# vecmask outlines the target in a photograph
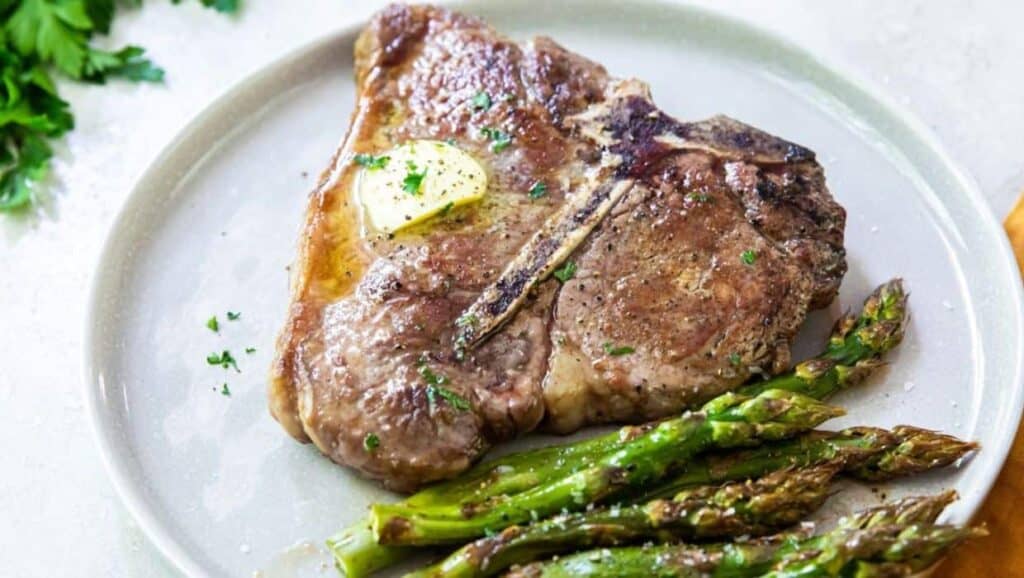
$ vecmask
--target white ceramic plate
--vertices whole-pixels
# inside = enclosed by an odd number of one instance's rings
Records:
[[[308,192],[344,133],[353,102],[352,45],[356,30],[344,30],[298,51],[236,87],[190,124],[144,175],[116,223],[97,269],[85,356],[87,397],[105,459],[125,502],[157,545],[187,574],[199,576],[291,576],[332,574],[320,546],[324,537],[363,514],[366,504],[387,494],[287,437],[265,410],[265,379],[275,335],[286,309],[288,272]],[[650,3],[576,1],[553,3],[478,3],[465,7],[486,17],[499,29],[519,39],[543,33],[604,64],[615,74],[649,80],[659,106],[685,120],[722,112],[814,149],[825,166],[832,191],[849,211],[847,238],[850,266],[838,304],[811,317],[797,351],[812,351],[842,307],[856,306],[874,284],[903,275],[912,292],[913,324],[886,374],[839,399],[851,412],[839,425],[914,423],[982,441],[986,448],[969,466],[893,485],[889,495],[956,487],[964,497],[949,516],[964,522],[982,501],[1008,450],[1021,410],[1022,301],[1020,283],[1005,239],[974,186],[917,123],[784,41],[700,10]],[[206,355],[228,349],[236,354],[241,374],[206,365]],[[850,490],[831,503],[842,511],[872,499],[866,491]],[[203,326],[213,313],[221,318],[219,336]],[[242,312],[238,322],[224,319],[227,310]],[[226,381],[233,395],[218,393]]]

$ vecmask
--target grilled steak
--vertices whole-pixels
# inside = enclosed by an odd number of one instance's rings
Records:
[[[812,152],[721,116],[698,123],[679,123],[656,109],[642,82],[611,79],[603,68],[540,37],[525,45],[508,41],[478,19],[434,7],[394,5],[377,15],[358,41],[355,55],[359,98],[348,136],[311,199],[293,282],[293,300],[271,375],[271,412],[296,439],[313,442],[328,456],[402,491],[459,473],[493,444],[540,426],[566,433],[589,423],[645,420],[670,414],[745,381],[754,373],[777,371],[789,363],[789,343],[810,308],[829,304],[844,273],[843,210],[831,198]],[[354,153],[382,151],[412,139],[450,140],[486,165],[491,180],[485,200],[394,236],[364,231],[353,200]],[[512,145],[496,152],[480,131],[495,126],[512,135]],[[553,268],[572,262],[576,275],[562,283],[548,279]],[[497,97],[489,108],[468,104],[481,90]],[[535,181],[547,184],[547,195],[535,200],[525,193]]]

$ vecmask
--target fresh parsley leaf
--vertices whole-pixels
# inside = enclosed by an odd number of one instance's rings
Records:
[[[561,283],[564,283],[574,278],[577,268],[576,262],[569,260],[571,261],[566,261],[564,265],[553,272],[553,276]]]
[[[364,449],[368,452],[372,452],[380,446],[380,440],[377,434],[371,432],[366,434],[363,441],[363,445]]]
[[[200,0],[201,5],[208,8],[212,8],[217,11],[223,13],[232,13],[236,12],[240,6],[240,0]],[[175,4],[180,4],[182,0],[171,0]],[[131,0],[135,2],[141,2],[141,0]]]
[[[0,212],[8,212],[24,208],[33,201],[38,186],[46,178],[49,168],[49,160],[52,154],[50,147],[43,138],[25,129],[16,127],[5,127],[1,145],[6,145],[0,152]]]
[[[107,77],[115,76],[134,81],[155,82],[163,82],[165,72],[147,59],[143,58],[144,50],[136,46],[128,46],[117,51],[112,52],[90,49],[87,54],[82,73],[83,78],[100,83],[104,82]]]
[[[540,181],[536,181],[531,187],[528,192],[529,197],[533,200],[539,199],[547,194],[547,188],[545,184]]]
[[[202,4],[207,7],[211,7],[215,10],[222,13],[236,13],[240,5],[240,0],[201,0]]]
[[[465,313],[456,318],[456,326],[461,327],[468,327],[475,326],[478,322],[478,318],[473,314],[469,313]]]
[[[234,312],[228,311],[226,314],[228,320],[231,321],[235,321],[241,318],[241,312]]]
[[[490,96],[487,92],[481,91],[474,96],[471,102],[474,109],[486,111],[491,108],[492,102]]]
[[[446,215],[451,211],[454,206],[454,202],[450,201],[444,205],[440,210],[438,214],[442,217]]]
[[[711,199],[707,194],[703,193],[691,192],[685,196],[690,200],[696,203],[703,203],[707,202]]]
[[[615,346],[610,342],[605,342],[602,347],[606,354],[613,356],[620,356],[630,354],[635,352],[635,348],[628,346]]]
[[[68,0],[57,2],[46,0],[21,0],[12,14],[7,18],[4,29],[8,39],[16,50],[23,56],[37,56],[42,62],[55,64],[61,71],[73,78],[80,79],[88,52],[87,44],[88,34],[94,27],[87,14],[84,0]]]
[[[403,190],[407,193],[414,196],[420,194],[420,190],[427,171],[425,167],[421,171],[413,161],[407,161],[407,172],[403,182]]]
[[[213,316],[207,321],[206,326],[207,328],[216,333],[219,332],[219,324],[218,320],[216,316]]]
[[[512,136],[498,129],[489,127],[483,127],[481,130],[481,134],[491,141],[491,151],[496,153],[500,152],[506,148],[512,143]]]
[[[95,32],[106,34],[110,33],[110,28],[116,9],[116,0],[88,0],[85,6],[88,18],[92,23]]]
[[[252,347],[248,347],[244,349],[246,354],[251,354],[256,352],[257,351],[256,348]]]
[[[141,6],[140,0],[0,0],[0,144],[0,212],[10,212],[29,206],[37,197],[48,172],[52,151],[46,139],[59,137],[73,128],[74,120],[67,103],[60,98],[48,72],[54,68],[73,80],[100,83],[114,77],[134,81],[160,82],[165,72],[145,58],[143,48],[131,45],[113,51],[96,48],[90,44],[94,34],[108,34],[118,6]],[[201,0],[202,4],[227,12],[238,10],[239,0]]]
[[[227,383],[223,383],[220,393],[225,396],[231,397],[231,392],[229,388]]]
[[[739,366],[741,362],[741,356],[737,353],[733,352],[728,355],[728,359],[731,365],[735,366]]]
[[[354,160],[357,164],[366,168],[369,170],[377,170],[386,167],[391,158],[385,155],[377,156],[371,154],[359,153],[354,156]]]
[[[757,255],[755,251],[751,250],[746,250],[741,254],[740,258],[743,263],[747,265],[753,265],[757,259]]]
[[[219,365],[225,369],[232,367],[234,368],[236,372],[240,372],[235,359],[229,351],[225,350],[220,354],[212,353],[207,356],[206,360],[209,365]]]
[[[41,62],[52,63],[71,78],[102,83],[109,76],[123,76],[132,80],[159,81],[163,80],[163,71],[142,56],[145,50],[135,46],[129,46],[112,52],[96,49],[89,45],[89,39],[93,32],[109,26],[109,18],[101,14],[98,28],[91,18],[89,9],[85,0],[21,0],[17,8],[7,19],[4,29],[14,48],[24,56],[36,56]],[[107,5],[100,8],[101,11],[113,10]]]

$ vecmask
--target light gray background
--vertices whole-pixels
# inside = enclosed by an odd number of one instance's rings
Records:
[[[61,89],[74,107],[79,125],[60,148],[51,188],[54,194],[37,216],[27,219],[0,219],[0,462],[0,540],[5,549],[3,575],[21,577],[177,576],[126,515],[103,470],[81,402],[80,365],[85,297],[94,262],[113,218],[138,175],[189,119],[229,86],[286,52],[343,25],[363,19],[383,3],[365,0],[248,0],[239,18],[225,18],[191,4],[175,7],[159,0],[150,0],[148,7],[119,17],[110,44],[140,43],[168,70],[168,81],[160,87],[113,83],[103,88],[66,84]],[[816,53],[845,72],[875,85],[929,125],[978,182],[998,217],[1006,214],[1024,185],[1024,33],[1024,3],[966,1],[844,2],[728,0],[699,2],[774,31]]]

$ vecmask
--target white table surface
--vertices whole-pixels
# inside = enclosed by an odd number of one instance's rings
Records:
[[[0,218],[0,528],[4,563],[0,575],[15,577],[155,577],[179,575],[148,542],[121,505],[102,466],[82,405],[80,365],[86,294],[95,261],[112,220],[138,176],[186,122],[231,85],[286,52],[346,24],[360,21],[383,3],[370,0],[247,0],[239,17],[227,18],[199,8],[196,0],[179,7],[153,0],[141,11],[128,11],[117,21],[110,44],[142,44],[167,71],[166,84],[142,86],[114,82],[102,88],[63,83],[61,89],[76,113],[77,127],[59,147],[49,200],[38,214],[25,219]],[[705,4],[780,33],[851,75],[875,85],[908,111],[924,120],[979,184],[998,217],[1008,212],[1024,183],[1024,3],[1008,0],[977,1],[819,2],[812,0],[701,0]]]

